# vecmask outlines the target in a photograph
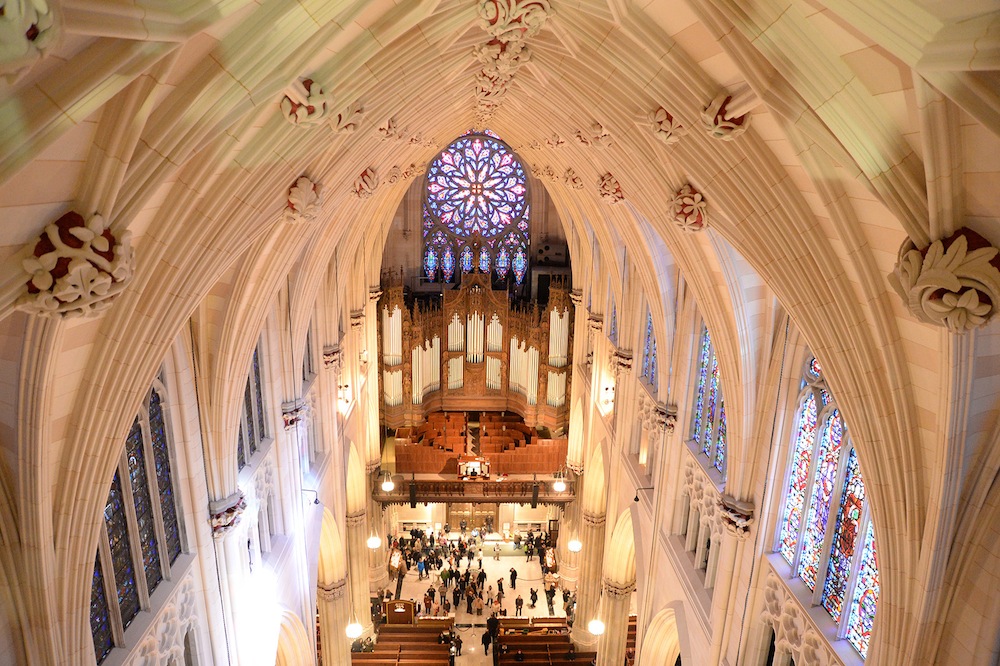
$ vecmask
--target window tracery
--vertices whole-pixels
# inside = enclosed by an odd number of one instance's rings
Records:
[[[528,270],[528,221],[530,217],[526,170],[512,149],[490,131],[467,133],[454,141],[433,160],[428,168],[423,213],[424,256],[423,265],[426,278],[451,282],[457,269],[464,273],[493,271],[500,280],[512,273],[515,284],[521,285]]]
[[[238,469],[242,470],[246,465],[248,461],[263,445],[268,436],[267,432],[261,375],[260,350],[260,343],[254,351],[245,389],[238,431],[237,448],[237,457]]]
[[[657,352],[655,335],[653,328],[651,313],[647,311],[647,319],[644,340],[642,366],[640,376],[648,381],[654,392],[657,390]]]
[[[699,348],[691,433],[691,437],[697,448],[707,460],[708,464],[724,476],[726,468],[727,433],[725,407],[722,392],[719,364],[707,328],[703,328]]]

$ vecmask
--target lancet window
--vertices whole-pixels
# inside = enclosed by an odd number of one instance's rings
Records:
[[[501,280],[511,276],[516,285],[521,285],[528,270],[529,214],[528,183],[525,169],[513,150],[493,133],[485,130],[464,135],[450,144],[429,164],[423,210],[424,272],[428,279],[451,282],[457,271],[491,273]]]
[[[823,378],[821,365],[811,357],[805,365],[800,386],[780,520],[776,536],[776,549],[813,594],[812,602],[821,604],[836,624],[838,638],[846,638],[862,657],[866,657],[879,594],[879,579],[874,531],[866,500],[865,486],[858,456],[850,441],[846,423]]]
[[[641,377],[647,380],[655,393],[657,387],[657,349],[655,336],[651,314],[647,310],[647,318],[644,338]]]
[[[90,619],[97,663],[103,663],[114,647],[124,645],[124,632],[142,610],[150,610],[150,597],[163,580],[170,578],[171,568],[182,551],[182,530],[172,480],[172,443],[163,403],[165,392],[161,381],[157,381],[151,389],[126,438],[123,452],[112,479],[104,512],[104,526],[100,535],[92,580]]]
[[[242,402],[238,433],[237,448],[238,467],[241,471],[246,465],[248,460],[259,450],[267,437],[266,415],[264,407],[264,397],[262,387],[260,353],[260,344],[254,351]]]
[[[701,453],[715,469],[724,475],[726,470],[727,433],[725,409],[720,378],[720,369],[708,329],[703,328],[698,349],[698,362],[695,378],[695,393],[691,436]]]

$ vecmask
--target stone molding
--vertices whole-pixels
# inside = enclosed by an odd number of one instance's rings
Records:
[[[581,517],[584,524],[589,527],[595,528],[599,528],[604,526],[606,522],[606,516],[603,514],[595,514],[585,511],[581,511]]]
[[[586,146],[605,147],[609,147],[614,143],[611,135],[601,123],[595,122],[586,130],[578,130],[574,136],[580,144]]]
[[[717,95],[703,110],[701,117],[706,130],[710,136],[725,141],[730,141],[735,139],[746,131],[750,124],[750,113],[735,117],[728,117],[727,106],[732,100],[732,96],[724,91]]]
[[[566,467],[576,475],[579,476],[583,474],[584,470],[584,464],[578,461],[574,461],[566,460]]]
[[[647,115],[647,120],[651,126],[655,137],[666,144],[671,145],[677,143],[684,132],[683,125],[662,107],[660,107],[656,110],[651,112]]]
[[[583,296],[582,289],[577,288],[570,290],[569,296],[572,303],[574,307],[579,308],[583,303]]]
[[[634,581],[630,583],[621,583],[612,581],[606,578],[605,577],[602,581],[603,592],[611,597],[620,598],[626,597],[632,593],[635,589],[636,585]]]
[[[234,529],[239,523],[247,505],[245,497],[241,490],[224,500],[210,503],[209,508],[210,514],[209,521],[211,526],[213,538],[219,539]]]
[[[947,238],[934,241],[925,249],[918,249],[908,237],[899,249],[894,271],[887,277],[890,284],[913,315],[921,321],[947,328],[950,332],[958,334],[984,326],[993,318],[1000,303],[1000,251],[978,233],[963,227]]]
[[[303,127],[319,125],[327,115],[329,107],[329,98],[324,92],[323,88],[311,78],[299,78],[290,85],[280,103],[282,113],[287,121],[293,125]]]
[[[300,176],[289,190],[283,215],[283,219],[290,224],[295,224],[313,221],[320,211],[322,202],[321,187],[306,176]]]
[[[610,363],[614,369],[616,377],[622,375],[626,374],[632,370],[633,364],[632,351],[616,348],[611,355]]]
[[[364,324],[365,314],[363,308],[358,310],[350,310],[350,327],[355,330],[360,330]]]
[[[567,168],[563,176],[563,181],[565,185],[571,189],[578,190],[583,189],[584,185],[583,179],[576,175],[575,171],[571,168]]]
[[[685,231],[695,232],[704,229],[708,224],[707,203],[702,194],[696,190],[689,184],[685,184],[677,192],[671,201],[669,210],[672,218],[676,225]]]
[[[293,429],[300,423],[304,424],[308,422],[310,408],[307,402],[301,398],[281,403],[282,410],[283,426],[285,431],[289,431]]]
[[[738,500],[730,495],[722,494],[719,499],[720,518],[727,533],[742,540],[748,538],[754,519],[754,506],[752,502]]]
[[[762,619],[774,629],[776,649],[792,656],[796,663],[810,664],[810,666],[829,666],[841,663],[832,650],[826,640],[813,623],[806,611],[772,568],[768,573],[764,581]]]
[[[368,287],[368,297],[369,301],[376,302],[383,295],[383,291],[380,285],[376,285]]]
[[[348,528],[360,526],[364,524],[366,517],[366,511],[363,509],[353,513],[347,513],[345,520],[345,524]]]
[[[587,321],[588,329],[591,334],[599,334],[603,332],[603,317],[600,313],[590,312],[588,310],[588,317]]]
[[[389,140],[393,139],[398,140],[403,140],[407,129],[400,127],[395,116],[393,116],[388,118],[383,124],[378,127],[377,131],[382,140]]]
[[[16,308],[42,316],[60,316],[67,317],[88,316],[108,309],[114,298],[124,290],[134,271],[134,255],[130,244],[131,234],[126,230],[117,240],[101,215],[96,214],[85,220],[78,212],[70,211],[48,225],[33,246],[30,256],[22,261],[22,267],[28,276],[26,291],[17,301]]]
[[[394,166],[389,169],[386,179],[387,184],[394,184],[401,181],[409,180],[424,173],[425,167],[411,162],[407,167]]]
[[[155,615],[142,637],[137,640],[136,648],[130,652],[129,658],[124,662],[125,666],[144,666],[151,664],[184,663],[185,645],[185,636],[199,621],[196,610],[193,576],[190,572],[172,592],[162,607],[156,610]]]
[[[317,595],[321,600],[329,602],[334,602],[344,598],[347,588],[347,579],[346,577],[327,585],[317,584]]]
[[[20,0],[16,2],[0,3],[3,10],[3,15],[0,21],[0,74],[4,75],[9,83],[13,83],[35,63],[41,59],[49,48],[54,45],[59,35],[59,23],[56,19],[54,4],[43,0]]]
[[[616,205],[624,201],[625,197],[619,182],[610,172],[606,172],[601,178],[598,185],[599,192],[602,199],[607,205]]]
[[[374,474],[376,470],[378,470],[381,465],[380,459],[369,460],[366,464],[366,473],[370,476]]]
[[[354,180],[354,195],[361,199],[369,199],[379,185],[379,177],[374,167],[368,167]]]

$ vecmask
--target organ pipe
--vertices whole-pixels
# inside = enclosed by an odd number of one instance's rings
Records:
[[[554,308],[550,312],[548,364],[554,367],[563,367],[567,365],[569,334],[569,309],[561,310]]]

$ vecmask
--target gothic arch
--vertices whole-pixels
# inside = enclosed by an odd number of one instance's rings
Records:
[[[346,499],[347,514],[362,512],[366,510],[368,498],[366,492],[366,473],[364,460],[355,443],[351,442],[349,446],[348,461],[346,475],[347,490]]]
[[[686,632],[682,631],[684,623],[683,611],[679,602],[674,602],[661,610],[654,616],[645,632],[639,655],[639,666],[673,666],[679,657],[682,663],[691,663],[683,658],[687,641]]]
[[[583,494],[581,498],[581,507],[582,511],[596,515],[604,515],[606,510],[607,494],[607,476],[605,472],[603,457],[603,444],[594,447],[585,469]]]
[[[627,509],[619,515],[605,551],[604,562],[604,579],[617,585],[622,586],[634,585],[636,581],[636,565],[635,536],[632,519],[631,509]]]
[[[318,581],[320,585],[330,585],[336,582],[343,580],[347,573],[346,551],[335,518],[328,508],[324,507],[319,546]]]

